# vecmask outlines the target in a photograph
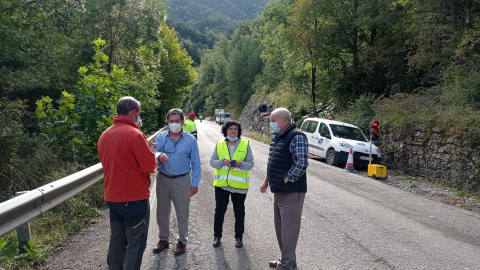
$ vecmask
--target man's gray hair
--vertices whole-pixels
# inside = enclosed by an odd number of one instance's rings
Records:
[[[116,106],[117,114],[123,116],[127,116],[130,111],[134,110],[138,111],[140,107],[140,102],[138,101],[134,98],[130,96],[126,96],[119,99]]]
[[[172,115],[180,115],[181,122],[182,121],[184,121],[184,114],[182,110],[178,108],[174,108],[174,109],[169,110],[167,114],[167,121],[169,120],[169,116]]]
[[[285,108],[278,108],[273,111],[272,110],[272,114],[274,114],[283,119],[285,119],[290,122],[292,121],[292,119],[290,111]]]

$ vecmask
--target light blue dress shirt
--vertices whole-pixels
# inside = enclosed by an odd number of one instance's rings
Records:
[[[158,171],[166,175],[181,175],[193,171],[192,181],[191,186],[197,187],[201,179],[201,172],[199,151],[197,141],[194,136],[185,131],[183,131],[176,143],[175,143],[167,130],[159,134],[156,139],[157,147],[157,151],[166,154],[170,160],[166,163],[158,162]]]

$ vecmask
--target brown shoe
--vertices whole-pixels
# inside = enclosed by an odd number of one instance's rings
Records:
[[[175,251],[174,249],[174,254],[175,256],[180,255],[184,253],[185,253],[186,249],[186,244],[183,244],[183,243],[179,241],[176,246]]]
[[[168,248],[169,246],[169,242],[164,240],[160,240],[157,245],[153,248],[153,253],[158,253]]]
[[[221,245],[221,238],[219,237],[214,237],[213,246],[213,247],[217,247]]]
[[[276,268],[277,264],[279,263],[278,260],[274,260],[276,261],[269,261],[269,266],[272,268]]]

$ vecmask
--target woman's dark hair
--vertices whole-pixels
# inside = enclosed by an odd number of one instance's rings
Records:
[[[232,126],[232,125],[236,125],[238,128],[238,138],[240,139],[242,131],[241,124],[239,122],[232,120],[225,122],[221,130],[225,138],[228,134],[227,133],[228,128]]]

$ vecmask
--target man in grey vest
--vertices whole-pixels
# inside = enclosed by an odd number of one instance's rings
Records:
[[[270,126],[276,135],[272,140],[270,144],[270,151],[265,180],[259,190],[264,194],[270,184],[270,190],[274,195],[274,222],[277,239],[281,253],[281,259],[268,262],[270,266],[278,269],[292,269],[297,267],[296,256],[296,250],[301,224],[301,219],[305,195],[307,191],[306,170],[308,166],[308,141],[305,135],[301,131],[296,128],[296,124],[292,123],[291,114],[286,108],[278,108],[271,113]]]

